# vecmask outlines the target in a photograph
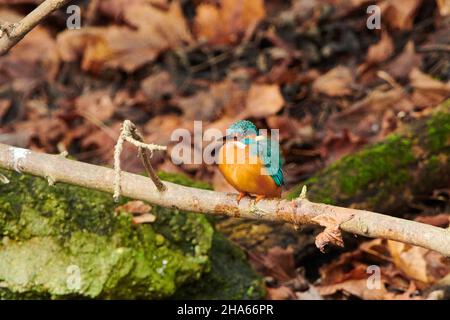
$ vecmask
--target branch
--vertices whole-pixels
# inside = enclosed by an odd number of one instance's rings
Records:
[[[121,185],[123,195],[131,198],[143,200],[161,206],[202,213],[271,221],[286,222],[296,225],[305,224],[317,224],[325,226],[325,234],[334,235],[336,224],[340,230],[368,237],[390,239],[434,250],[446,256],[450,256],[450,232],[442,228],[367,211],[340,207],[311,202],[306,199],[298,199],[293,202],[281,199],[272,199],[262,200],[256,203],[251,198],[244,198],[237,204],[236,195],[187,187],[167,182],[163,183],[167,188],[165,192],[159,192],[149,178],[142,176],[123,172]],[[111,169],[66,159],[60,156],[34,152],[29,150],[0,144],[0,167],[10,170],[16,170],[46,178],[50,177],[52,181],[67,183],[110,193],[114,192],[115,171]]]
[[[16,23],[0,22],[0,56],[6,53],[16,44],[29,32],[44,19],[50,14],[54,11],[62,7],[72,0],[46,0],[37,7],[20,21]]]

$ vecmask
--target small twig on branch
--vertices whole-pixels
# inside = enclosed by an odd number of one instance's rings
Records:
[[[29,32],[44,19],[50,14],[54,11],[62,7],[72,0],[46,0],[37,7],[20,21],[13,23],[0,22],[0,56],[6,53],[16,44]]]
[[[290,201],[282,199],[263,199],[256,204],[250,198],[244,198],[237,204],[236,195],[187,187],[167,182],[163,182],[168,190],[159,193],[155,185],[147,177],[123,172],[121,186],[123,195],[128,197],[145,201],[160,206],[207,214],[220,215],[270,221],[287,222],[295,225],[306,224],[319,224],[328,228],[328,237],[336,236],[336,226],[340,230],[368,237],[388,239],[419,246],[436,251],[446,256],[450,256],[450,231],[445,229],[421,223],[363,210],[352,209],[311,202],[306,199],[295,199],[295,205]],[[115,171],[111,169],[66,159],[58,155],[44,154],[0,144],[0,168],[11,170],[17,169],[23,172],[42,177],[51,176],[55,182],[62,182],[111,193],[114,192]]]
[[[125,120],[122,126],[121,133],[116,144],[114,154],[114,169],[115,173],[114,188],[114,194],[113,196],[116,201],[119,199],[121,191],[121,174],[120,157],[123,147],[123,142],[126,141],[138,147],[139,155],[147,173],[160,193],[166,190],[165,186],[159,178],[153,168],[150,160],[154,150],[166,150],[167,147],[154,144],[147,144],[142,141],[144,141],[142,136],[138,131],[135,125],[130,120]]]

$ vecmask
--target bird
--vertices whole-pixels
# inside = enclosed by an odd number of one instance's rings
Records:
[[[259,131],[255,125],[250,121],[246,120],[239,120],[231,125],[227,130],[227,134],[221,138],[226,141],[220,148],[218,152],[218,166],[219,170],[229,184],[235,188],[239,193],[237,200],[238,204],[242,198],[248,195],[256,195],[256,202],[268,197],[272,198],[281,197],[282,185],[284,184],[284,180],[282,168],[282,158],[279,150],[279,146],[278,142],[266,136],[259,135]]]

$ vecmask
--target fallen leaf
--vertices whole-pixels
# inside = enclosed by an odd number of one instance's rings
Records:
[[[413,26],[414,18],[417,13],[417,11],[423,0],[397,0],[393,1],[385,0],[378,5],[381,7],[381,15],[383,20],[392,28],[402,30],[411,30]]]
[[[232,81],[228,80],[223,81],[218,83],[213,83],[207,91],[200,91],[193,95],[188,97],[181,97],[173,99],[173,103],[179,107],[183,111],[186,118],[192,120],[202,120],[204,121],[217,119],[220,114],[230,109],[233,109],[236,104],[242,104],[243,97],[247,93]]]
[[[113,26],[103,27],[86,27],[80,30],[67,30],[58,34],[57,41],[60,54],[64,61],[76,61],[81,57],[83,70],[97,73],[106,68],[119,68],[131,73],[146,63],[153,61],[162,51],[175,48],[193,42],[183,15],[179,2],[173,1],[168,10],[157,9],[150,4],[146,4],[139,1],[135,1],[120,8],[123,17],[130,25],[134,26],[136,30],[126,27]],[[112,1],[103,1],[103,6]]]
[[[247,97],[246,102],[246,109],[245,113],[247,117],[263,118],[268,116],[273,115],[280,111],[284,104],[284,100],[281,94],[280,89],[278,85],[256,84],[252,84]]]
[[[93,121],[105,121],[109,119],[113,115],[115,111],[115,107],[107,90],[100,90],[83,94],[76,99],[75,104],[78,113],[83,114],[96,120]]]
[[[339,213],[334,212],[321,214],[311,220],[326,228],[316,237],[316,245],[321,252],[325,252],[324,249],[326,245],[330,243],[339,246],[343,248],[344,244],[341,231],[339,227],[341,224],[353,218],[353,214],[342,211]]]
[[[153,223],[156,219],[156,218],[153,214],[147,213],[140,215],[132,218],[132,223],[135,224]]]
[[[388,63],[384,69],[388,74],[397,79],[404,79],[408,77],[412,69],[416,67],[420,67],[421,63],[421,56],[415,52],[414,45],[414,41],[409,41],[406,45],[402,52],[394,59]]]
[[[331,116],[328,121],[330,128],[337,129],[347,129],[360,136],[367,137],[373,136],[379,133],[381,128],[381,122],[385,113],[389,110],[396,113],[401,111],[408,112],[412,110],[414,106],[407,95],[402,88],[398,87],[387,90],[382,86],[373,89],[365,98],[356,102],[352,105],[344,110]]]
[[[414,279],[422,281],[426,283],[428,280],[426,267],[427,265],[423,255],[429,250],[416,246],[412,246],[399,242],[388,240],[388,248],[396,266],[400,268],[403,271],[409,276]]]
[[[0,123],[2,123],[3,118],[4,118],[11,107],[13,101],[5,99],[0,99]]]
[[[450,0],[437,0],[437,4],[439,9],[439,12],[441,16],[445,16],[450,15]]]
[[[333,295],[339,291],[342,291],[365,300],[383,300],[388,293],[383,283],[380,288],[369,288],[366,279],[360,279],[358,280],[350,280],[340,283],[324,286],[318,286],[316,287],[318,291],[321,295],[326,296]]]
[[[125,212],[133,215],[132,220],[133,224],[153,223],[157,218],[149,212],[152,210],[152,207],[142,201],[138,200],[133,201],[129,201],[123,205],[119,206],[115,210],[116,214],[123,212]]]
[[[194,21],[194,32],[198,40],[205,40],[214,45],[223,44],[229,44],[234,42],[242,36],[246,32],[252,28],[265,17],[264,0],[220,0],[220,7],[210,4],[200,4],[197,8],[197,12]]]
[[[170,74],[166,71],[160,71],[145,78],[141,83],[141,88],[145,95],[151,102],[159,100],[163,98],[170,98],[171,95],[175,93],[176,88],[171,78]]]
[[[437,105],[450,95],[450,80],[445,83],[433,78],[430,76],[422,72],[419,69],[415,68],[411,71],[410,76],[411,85],[414,89],[412,99],[416,105],[423,107],[429,107]]]
[[[385,61],[391,57],[394,52],[394,44],[392,39],[389,35],[387,31],[382,31],[381,38],[379,42],[369,47],[366,58],[366,64],[371,65],[378,64]]]
[[[443,277],[450,272],[450,262],[445,262],[443,256],[437,253],[421,247],[414,246],[390,240],[387,241],[387,246],[392,257],[395,265],[409,277],[427,284],[432,284]]]
[[[357,150],[366,143],[366,140],[352,133],[349,130],[345,129],[339,132],[328,130],[323,140],[323,144],[320,148],[321,154],[323,159],[325,159],[327,164],[334,162],[346,155],[351,153]]]
[[[35,87],[43,83],[42,81],[54,80],[58,73],[60,61],[56,48],[56,43],[50,32],[41,26],[37,26],[12,48],[9,53],[0,57],[0,85],[10,84],[15,90],[24,92],[31,91]],[[0,11],[0,20],[13,22],[21,20],[22,16],[10,10],[2,8]]]
[[[294,292],[289,288],[285,286],[279,286],[281,287],[273,288],[267,288],[267,299],[272,300],[291,300],[296,299],[296,296]]]
[[[293,249],[290,247],[284,249],[278,246],[270,248],[266,254],[263,254],[255,252],[249,252],[250,258],[252,263],[258,271],[267,276],[270,276],[280,282],[288,281],[296,276],[295,265],[293,254]]]
[[[352,93],[352,89],[354,77],[350,69],[346,67],[342,66],[338,66],[317,78],[313,83],[313,91],[317,93],[321,93],[327,95],[331,97],[339,97],[349,95]]]
[[[436,215],[428,216],[419,216],[414,219],[415,221],[423,223],[432,225],[437,227],[446,228],[449,226],[450,220],[450,214],[446,214],[445,213]]]

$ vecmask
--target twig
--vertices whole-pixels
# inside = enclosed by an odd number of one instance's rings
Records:
[[[306,199],[295,201],[295,207],[291,201],[280,199],[263,199],[256,204],[257,212],[251,208],[255,206],[250,198],[243,198],[238,204],[234,194],[230,194],[181,186],[173,183],[165,182],[166,192],[159,192],[155,185],[147,177],[123,172],[121,186],[123,195],[132,198],[146,201],[156,205],[207,214],[246,218],[271,221],[286,222],[296,225],[301,224],[317,224],[324,225],[323,221],[344,220],[351,216],[347,221],[340,223],[339,229],[351,233],[374,238],[390,239],[434,250],[446,256],[450,256],[450,231],[445,229],[421,223],[363,210],[352,209],[311,202]],[[114,192],[115,171],[111,169],[66,159],[60,156],[40,153],[0,144],[0,167],[11,170],[18,168],[23,172],[42,177],[50,176],[57,182],[62,182],[111,193]],[[18,154],[24,155],[19,158],[14,155]]]
[[[6,53],[29,32],[52,12],[64,6],[72,0],[46,0],[37,7],[20,21],[15,23],[10,23],[0,22],[0,56]]]
[[[116,144],[114,154],[114,169],[115,173],[114,188],[114,194],[113,196],[116,201],[119,199],[121,191],[121,180],[120,157],[123,147],[123,142],[126,141],[138,147],[138,152],[147,173],[155,185],[158,191],[162,192],[166,190],[166,188],[155,172],[150,161],[154,150],[166,150],[167,147],[154,144],[147,144],[143,142],[143,137],[138,131],[135,125],[130,120],[125,120],[122,126],[121,133]]]

